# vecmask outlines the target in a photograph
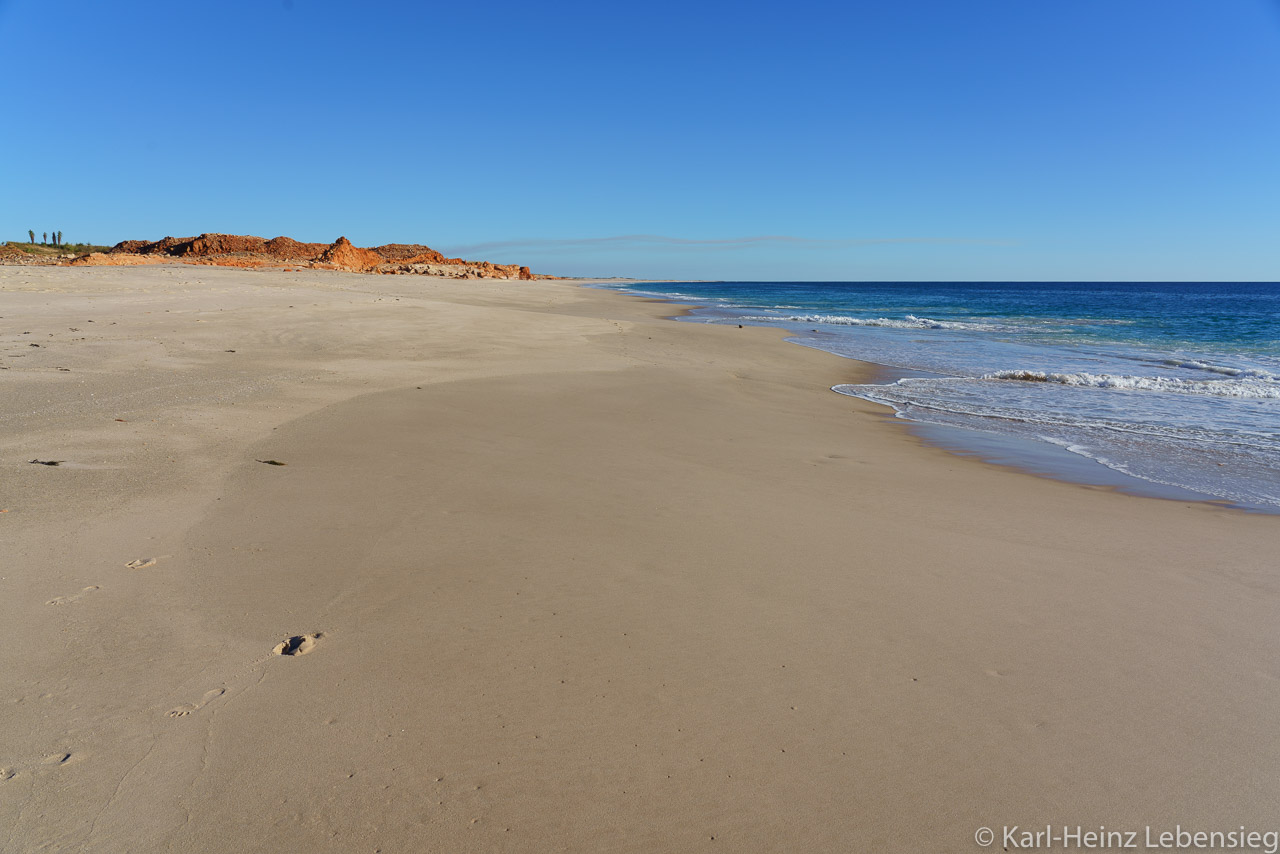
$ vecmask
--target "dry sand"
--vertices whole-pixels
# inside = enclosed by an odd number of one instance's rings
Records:
[[[1280,690],[1278,520],[1202,505],[1137,498],[1033,477],[925,448],[873,406],[826,390],[862,376],[864,365],[782,342],[777,331],[671,323],[671,307],[564,284],[178,268],[0,268],[0,538],[0,851],[197,852],[635,851],[846,852],[974,851],[978,826],[1278,829]]]

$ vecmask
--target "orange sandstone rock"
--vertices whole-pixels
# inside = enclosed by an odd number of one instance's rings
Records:
[[[113,252],[109,254],[95,252],[77,257],[68,262],[70,266],[125,266],[172,263],[172,259],[163,256]]]
[[[309,260],[317,257],[328,247],[324,244],[318,243],[303,243],[284,236],[279,236],[265,242],[264,251],[271,256],[284,260]]]
[[[386,262],[411,263],[447,263],[443,254],[426,246],[415,244],[388,244],[378,247],[374,247],[372,251],[377,252]]]
[[[104,255],[98,254],[75,260],[76,265],[162,263],[167,259],[175,259],[187,263],[249,268],[291,266],[359,272],[406,273],[472,278],[497,278],[531,280],[536,277],[525,267],[445,257],[442,253],[420,244],[388,244],[371,249],[355,247],[343,236],[330,245],[300,242],[282,235],[268,240],[255,236],[206,233],[195,237],[166,237],[158,241],[122,241]]]
[[[323,252],[317,260],[321,263],[332,265],[337,268],[353,272],[366,272],[375,269],[384,263],[384,259],[376,251],[354,247],[346,237],[340,237]]]

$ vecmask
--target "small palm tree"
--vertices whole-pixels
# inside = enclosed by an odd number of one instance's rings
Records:
[[[48,238],[48,233],[43,231],[42,236],[42,245],[43,245],[47,244]]]
[[[59,231],[55,233],[57,237],[56,245],[62,246],[63,244],[62,233],[63,232]]]
[[[34,231],[29,229],[29,237],[30,243],[34,244]]]

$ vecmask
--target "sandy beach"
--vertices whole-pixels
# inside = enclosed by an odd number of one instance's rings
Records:
[[[1200,504],[1143,498],[1030,476],[924,446],[881,408],[828,390],[867,377],[869,366],[784,342],[778,330],[674,323],[672,306],[564,283],[162,266],[0,269],[0,852],[974,852],[976,830],[1009,826],[1128,830],[1279,831],[1280,753],[1279,519]]]

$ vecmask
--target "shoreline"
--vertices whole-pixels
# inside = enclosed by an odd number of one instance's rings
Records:
[[[966,850],[980,825],[1268,827],[1275,811],[1280,644],[1271,629],[1280,589],[1273,567],[1275,520],[1192,502],[1152,501],[968,461],[883,424],[884,408],[828,389],[867,376],[867,364],[787,343],[784,331],[667,322],[670,306],[563,282],[513,282],[152,267],[0,270],[0,379],[11,403],[0,417],[0,516],[12,558],[0,578],[0,682],[9,687],[0,717],[0,851],[443,850],[564,851]]]
[[[1129,496],[1177,502],[1189,501],[1256,515],[1280,515],[1280,507],[1223,498],[1199,490],[1148,479],[1105,465],[1095,458],[1074,453],[1048,442],[1005,435],[976,428],[932,423],[902,416],[893,404],[876,401],[866,401],[886,410],[888,415],[925,446],[943,449],[958,457],[1012,469],[1029,475],[1087,487],[1111,490]],[[868,366],[872,376],[863,382],[868,385],[888,385],[903,377],[943,375],[864,360],[827,350],[815,344],[795,340],[789,342]],[[681,306],[683,310],[667,319],[696,323],[696,312],[709,306],[662,297],[653,297],[640,292],[619,291],[633,297]],[[780,329],[790,335],[788,330],[764,324],[746,324]]]

